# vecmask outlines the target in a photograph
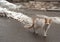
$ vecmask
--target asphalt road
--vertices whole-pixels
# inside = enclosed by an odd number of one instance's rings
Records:
[[[0,17],[0,42],[60,42],[60,25],[54,24],[52,24],[48,32],[48,36],[45,38],[41,35],[40,34],[42,33],[39,32],[38,34],[40,35],[35,35],[31,32],[27,31],[29,30],[24,29],[23,25],[19,22],[13,19],[3,18],[5,17]],[[43,11],[45,12],[41,11],[38,11],[34,10],[36,11],[29,10],[31,11],[25,10],[20,10],[20,12],[22,12],[31,17],[33,17],[37,14],[44,14],[50,16],[60,16],[60,12],[49,12]]]

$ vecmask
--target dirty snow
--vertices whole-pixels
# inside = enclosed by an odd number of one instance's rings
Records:
[[[20,5],[18,6],[5,0],[0,0],[0,6],[5,8],[12,9],[17,9],[22,7],[22,5]]]

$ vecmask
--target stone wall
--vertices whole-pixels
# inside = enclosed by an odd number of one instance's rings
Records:
[[[60,3],[58,2],[39,2],[31,1],[27,3],[24,3],[24,8],[33,9],[43,10],[54,9],[60,9]]]
[[[49,1],[47,2],[52,1],[60,1],[60,0],[9,0],[7,1],[14,2],[23,2],[34,1]]]

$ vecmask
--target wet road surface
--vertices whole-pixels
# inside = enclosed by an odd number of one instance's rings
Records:
[[[13,19],[3,18],[5,17],[0,17],[0,42],[60,42],[60,25],[55,24],[51,25],[51,26],[48,32],[48,35],[45,39],[41,34],[40,36],[41,33],[39,31],[39,35],[35,35],[31,32],[27,31],[29,30],[24,29],[23,25],[19,22]],[[27,11],[22,10],[21,12],[24,12],[26,15],[34,17],[33,16],[36,14],[44,14],[50,16],[60,16],[60,12],[45,12],[35,11],[37,12],[33,11],[34,12],[30,11],[26,10]]]

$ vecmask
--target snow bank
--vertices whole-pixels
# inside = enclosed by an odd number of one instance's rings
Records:
[[[19,13],[11,11],[8,10],[8,9],[0,7],[0,13],[1,13],[5,14],[4,13],[8,16],[6,17],[10,17],[17,20],[22,23],[26,26],[28,25],[28,27],[27,28],[31,26],[32,26],[33,23],[31,18],[26,15],[22,14],[24,13]]]
[[[23,5],[18,6],[5,0],[0,0],[0,6],[6,8],[11,9],[15,9],[23,7],[21,6]]]

